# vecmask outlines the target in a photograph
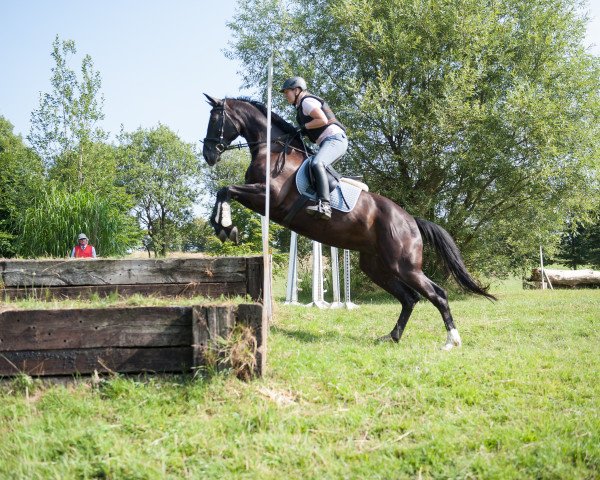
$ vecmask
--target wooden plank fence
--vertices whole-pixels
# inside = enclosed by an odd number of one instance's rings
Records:
[[[259,301],[262,295],[263,267],[262,257],[258,256],[243,257],[221,257],[125,260],[105,259],[31,260],[0,260],[0,298],[10,299],[27,298],[47,299],[58,298],[87,298],[91,295],[107,296],[114,293],[124,296],[135,294],[167,296],[171,297],[200,295],[209,297],[249,295],[252,300]]]
[[[89,374],[95,371],[128,373],[145,372],[186,372],[205,364],[207,351],[217,352],[218,337],[228,338],[237,324],[249,327],[255,340],[256,354],[255,375],[263,375],[266,364],[267,325],[261,304],[242,304],[238,305],[210,305],[187,307],[135,307],[91,309],[33,310],[0,310],[0,376],[8,376],[23,373],[35,376],[55,375]]]

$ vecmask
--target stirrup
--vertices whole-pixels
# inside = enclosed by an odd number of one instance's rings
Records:
[[[326,201],[323,201],[319,199],[317,205],[307,207],[305,210],[308,215],[314,216],[319,219],[323,219],[328,220],[331,218],[331,210],[330,203]]]

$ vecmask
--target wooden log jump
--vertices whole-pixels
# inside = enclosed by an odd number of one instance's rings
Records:
[[[544,274],[546,283],[550,282],[553,288],[569,288],[592,287],[600,287],[600,271],[596,271],[588,269],[578,270],[568,270],[544,269]],[[534,288],[542,288],[542,276],[540,268],[533,268],[530,278],[526,279],[525,285]]]
[[[81,260],[76,259],[60,260],[0,260],[0,298],[10,299],[29,298],[45,299],[62,298],[88,298],[92,293],[104,297],[115,293],[124,296],[139,294],[169,297],[201,295],[213,298],[221,296],[240,296],[249,295],[252,300],[259,301],[262,295],[262,257],[258,256],[243,257],[220,257],[122,260],[109,259]]]
[[[229,305],[209,305],[189,307],[135,307],[91,309],[33,310],[0,310],[0,376],[9,376],[24,373],[35,376],[89,374],[95,371],[128,373],[147,372],[186,372],[205,364],[207,352],[219,345],[219,337],[227,339],[237,324],[249,327],[255,340],[256,356],[255,375],[263,375],[266,364],[267,323],[263,320],[263,309],[261,304],[242,304],[237,306]]]

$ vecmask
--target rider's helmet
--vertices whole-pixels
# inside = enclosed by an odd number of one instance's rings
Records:
[[[285,90],[290,89],[299,88],[303,91],[307,89],[307,85],[305,80],[301,77],[295,76],[297,77],[293,77],[289,78],[284,82],[280,91],[282,94]]]

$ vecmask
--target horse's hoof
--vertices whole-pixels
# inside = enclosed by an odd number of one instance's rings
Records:
[[[224,243],[227,239],[228,237],[226,232],[222,229],[218,232],[217,236],[222,243]]]
[[[382,343],[397,343],[400,341],[397,339],[395,339],[389,334],[378,338],[376,341],[377,344]]]
[[[236,245],[240,244],[239,243],[239,234],[238,229],[237,227],[233,227],[228,236],[229,240],[233,242]]]
[[[451,329],[448,333],[446,342],[444,346],[442,346],[442,350],[446,351],[450,351],[455,347],[461,347],[462,341],[457,329]]]

